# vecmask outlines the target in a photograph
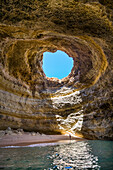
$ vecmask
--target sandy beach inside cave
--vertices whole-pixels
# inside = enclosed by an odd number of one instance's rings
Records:
[[[26,133],[28,132],[24,133],[26,132],[18,134],[14,133],[10,134],[6,134],[2,136],[0,136],[0,147],[9,146],[25,146],[34,144],[45,143],[52,143],[60,141],[65,141],[66,143],[66,139],[68,141],[70,140],[69,136],[63,135],[52,135],[38,134]],[[84,140],[85,140],[85,139],[78,137],[71,137],[71,140],[79,141]]]

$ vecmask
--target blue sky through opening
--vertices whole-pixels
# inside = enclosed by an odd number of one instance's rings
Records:
[[[65,52],[59,50],[54,53],[48,52],[44,52],[43,55],[43,70],[47,77],[52,78],[50,77],[54,77],[60,79],[61,79],[68,76],[71,71],[73,67],[73,59],[66,54]]]

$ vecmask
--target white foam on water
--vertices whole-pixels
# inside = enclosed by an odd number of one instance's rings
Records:
[[[17,148],[30,147],[40,147],[51,146],[58,145],[66,143],[69,143],[73,141],[74,140],[69,141],[71,140],[62,140],[60,141],[59,141],[55,143],[46,143],[34,144],[23,146],[15,146],[11,145],[13,146],[8,146],[0,147],[1,148]]]

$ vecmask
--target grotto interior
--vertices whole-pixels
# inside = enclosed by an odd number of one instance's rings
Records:
[[[113,54],[113,3],[109,0],[105,1],[99,0],[36,0],[21,1],[17,0],[4,0],[2,4],[0,27],[0,129],[3,130],[9,127],[14,129],[21,128],[27,131],[36,131],[48,134],[64,134],[70,132],[73,134],[78,134],[89,139],[108,139],[113,140],[113,62],[112,58]],[[53,78],[49,78],[44,74],[42,66],[43,62],[43,52],[55,52],[58,50],[64,51],[73,58],[74,64],[70,74],[65,78],[61,79]]]

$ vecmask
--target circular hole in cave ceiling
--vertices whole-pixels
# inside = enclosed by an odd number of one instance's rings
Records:
[[[50,52],[44,52],[43,55],[43,65],[42,67],[44,72],[47,77],[52,78],[56,78],[61,79],[66,77],[70,74],[73,67],[73,61],[72,57],[69,57],[65,52],[58,50],[54,53]]]

